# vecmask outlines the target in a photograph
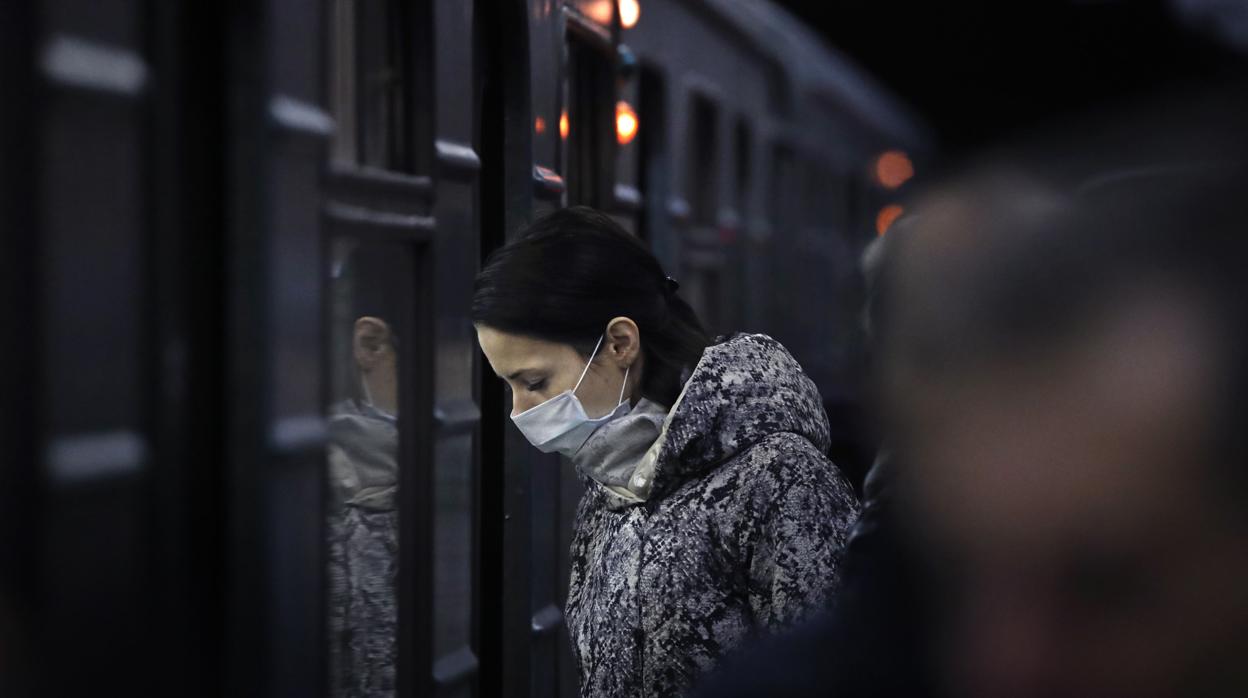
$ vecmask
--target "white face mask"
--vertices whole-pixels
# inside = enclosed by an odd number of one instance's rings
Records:
[[[571,458],[598,428],[609,421],[628,414],[632,407],[624,398],[624,391],[627,384],[628,368],[626,370],[617,405],[614,410],[600,417],[590,418],[575,393],[585,376],[602,342],[601,336],[591,357],[575,386],[552,398],[519,414],[512,416],[513,421],[530,443],[540,450],[547,453],[557,452]]]

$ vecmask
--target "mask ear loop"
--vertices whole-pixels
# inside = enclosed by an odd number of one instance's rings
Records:
[[[590,366],[595,357],[597,352],[601,346],[603,339],[606,335],[601,335],[594,350],[581,375],[576,384],[572,390],[573,395],[575,393],[587,373]]]
[[[623,383],[621,387],[620,395],[617,401],[617,407],[624,402],[624,394],[627,383],[629,372],[631,369],[631,367],[626,367],[626,371]]]

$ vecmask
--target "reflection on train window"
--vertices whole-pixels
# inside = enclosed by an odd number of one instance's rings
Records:
[[[717,160],[717,117],[715,107],[709,99],[696,94],[692,101],[687,141],[691,147],[685,167],[686,193],[690,207],[691,221],[697,225],[715,225],[716,219],[718,173]]]
[[[397,597],[399,509],[398,494],[400,448],[399,424],[402,326],[411,266],[399,245],[366,244],[339,239],[331,248],[330,319],[331,400],[329,405],[327,565],[328,628],[331,692],[334,696],[391,695],[395,688],[398,632]]]
[[[411,15],[425,4],[394,0],[331,0],[330,102],[337,125],[332,151],[334,161],[397,171],[412,172],[421,169],[417,161],[422,153],[414,146],[425,137],[426,110],[417,109],[416,87],[421,84],[414,68],[421,65],[413,51],[419,44],[408,30],[420,25]]]

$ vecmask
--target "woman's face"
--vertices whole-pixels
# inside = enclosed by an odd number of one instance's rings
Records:
[[[503,332],[486,326],[477,326],[479,344],[494,372],[506,382],[512,397],[512,416],[517,415],[574,387],[586,367],[587,358],[578,353],[571,345]],[[639,348],[636,325],[624,318],[625,327],[619,321],[612,321],[603,343],[575,393],[590,418],[606,415],[617,406],[627,368],[638,358]],[[629,370],[627,396],[637,385],[639,370]]]

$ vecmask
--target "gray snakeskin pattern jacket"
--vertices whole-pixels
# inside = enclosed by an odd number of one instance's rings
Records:
[[[859,507],[852,488],[824,454],[829,444],[829,426],[818,391],[791,355],[768,336],[740,334],[707,348],[668,417],[654,449],[653,477],[644,503],[628,499],[591,480],[577,510],[566,618],[581,679],[581,696],[593,698],[649,698],[677,696],[724,654],[750,636],[788,626],[824,606],[836,584],[841,550]]]

